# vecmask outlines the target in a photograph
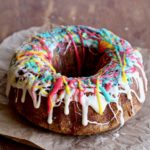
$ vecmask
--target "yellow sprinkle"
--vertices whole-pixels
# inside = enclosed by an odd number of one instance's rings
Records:
[[[43,89],[41,91],[42,94],[47,95],[49,94]]]
[[[35,76],[32,76],[32,80],[35,80]]]
[[[43,94],[47,95],[48,94],[43,88],[41,85],[37,85],[33,87],[41,90],[39,91]]]
[[[51,110],[52,110],[54,106],[54,102],[52,100],[51,102]]]
[[[119,60],[120,66],[122,67],[123,66],[122,63],[120,55],[117,55],[117,56]]]
[[[56,71],[52,65],[50,63],[49,65],[50,67],[55,74],[56,72]]]
[[[99,108],[99,114],[102,115],[103,113],[101,102],[100,98],[100,94],[101,93],[97,92],[97,97]]]
[[[96,94],[98,102],[99,110],[99,114],[102,115],[103,113],[102,105],[99,91],[99,80],[97,80],[96,85]]]
[[[39,88],[40,90],[40,86],[38,85],[33,87],[38,89]]]
[[[68,85],[66,85],[66,90],[67,94],[70,94],[70,89]]]
[[[66,87],[65,87],[67,94],[70,94],[70,89],[64,76],[62,77],[63,79],[63,81]]]
[[[80,90],[84,90],[83,89],[81,85],[81,80],[78,79],[78,86]]]
[[[124,65],[122,67],[122,78],[123,82],[127,83],[125,82],[127,82],[127,77],[125,72],[126,62],[126,55],[124,53]]]
[[[125,71],[123,69],[122,74],[122,79],[126,84],[127,80],[127,79]]]
[[[124,54],[124,65],[126,68],[126,54]]]
[[[44,54],[44,52],[46,56],[47,53],[46,52],[42,51],[38,52],[40,51],[36,51],[32,50],[27,52],[22,52],[21,54],[17,55],[16,59],[17,58],[18,61],[21,57],[28,55],[39,55],[43,56]]]
[[[105,41],[100,41],[100,43],[101,47],[109,49],[113,49],[114,48],[113,45]]]

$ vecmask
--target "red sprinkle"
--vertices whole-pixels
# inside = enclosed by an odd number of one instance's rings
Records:
[[[107,83],[106,85],[105,83],[105,89],[108,91],[111,87],[112,86],[111,83]]]

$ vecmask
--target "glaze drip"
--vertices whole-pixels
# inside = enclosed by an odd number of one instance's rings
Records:
[[[62,26],[57,28],[56,28],[49,32],[42,33],[32,37],[32,38],[25,42],[17,49],[16,53],[11,62],[9,71],[8,72],[8,79],[6,93],[8,96],[11,86],[23,90],[22,95],[21,102],[24,103],[27,91],[28,91],[33,100],[33,104],[36,110],[40,107],[41,97],[47,97],[47,102],[48,122],[50,125],[53,121],[53,109],[58,106],[56,102],[60,104],[64,102],[65,106],[64,111],[65,116],[69,114],[69,105],[71,101],[79,102],[82,107],[82,123],[85,127],[89,123],[100,125],[105,125],[110,123],[108,122],[104,123],[96,122],[88,120],[88,110],[89,106],[100,115],[103,115],[106,107],[109,106],[114,116],[112,119],[116,119],[122,126],[124,123],[123,111],[119,100],[120,94],[126,94],[128,99],[131,103],[133,114],[134,112],[134,108],[132,102],[132,93],[136,96],[139,102],[143,103],[145,99],[145,92],[147,89],[147,80],[143,68],[142,57],[139,51],[135,49],[125,40],[119,37],[106,29],[96,29],[84,26]],[[109,61],[93,75],[80,77],[83,68],[84,68],[86,56],[86,47],[88,47],[89,52],[96,55],[98,53],[104,53],[111,58]],[[58,65],[62,65],[58,58],[60,54],[64,55],[70,51],[68,50],[74,51],[77,64],[78,77],[68,77],[56,71],[56,67],[52,64]],[[116,103],[117,108],[120,113],[120,120],[117,120],[117,115],[111,107],[111,102]],[[138,94],[131,86],[135,81],[138,91]],[[81,45],[81,51],[78,50],[78,45]],[[18,100],[18,96],[16,96],[16,104]],[[95,51],[90,51],[93,47]],[[64,42],[67,46],[63,47]],[[89,92],[93,94],[88,95]],[[100,63],[99,59],[98,63]]]

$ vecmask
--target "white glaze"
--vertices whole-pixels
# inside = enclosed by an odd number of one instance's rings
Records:
[[[118,96],[122,93],[128,94],[127,95],[128,98],[131,102],[132,108],[133,108],[131,92],[135,94],[140,103],[143,103],[145,99],[145,97],[144,86],[146,90],[147,80],[144,79],[144,84],[141,77],[139,77],[139,73],[137,72],[135,72],[131,77],[132,79],[136,81],[137,87],[138,87],[140,96],[138,96],[136,92],[132,89],[130,88],[128,84],[124,84],[120,78],[120,84],[122,88],[122,89],[119,90],[119,87],[117,86],[112,87],[109,92],[110,95],[114,95],[114,99],[120,99],[119,98]],[[92,122],[88,120],[88,107],[91,106],[93,110],[97,112],[99,111],[97,99],[93,91],[93,95],[86,96],[86,92],[92,92],[93,89],[89,88],[86,88],[84,95],[82,97],[82,119],[82,123],[85,127],[88,123],[90,123]],[[76,91],[72,89],[70,95],[66,94],[66,92],[65,90],[61,96],[60,96],[58,101],[62,102],[62,99],[64,99],[65,107],[64,111],[65,115],[68,115],[69,113],[69,105],[72,100],[73,100],[72,96],[73,96],[75,92]],[[33,100],[33,104],[35,108],[39,108],[40,107],[41,99],[41,95],[40,93],[37,99],[36,89],[37,90],[35,87],[34,92],[31,93],[30,89],[28,89],[29,92]],[[121,126],[124,124],[124,120],[122,107],[120,105],[117,100],[116,101],[117,107],[120,112],[120,122]],[[102,102],[102,108],[104,112],[108,103],[105,99],[105,97],[100,93],[101,98]],[[23,93],[22,95],[21,102],[23,103],[25,102],[26,88],[19,87],[21,86],[19,85],[17,85],[18,86],[17,88],[19,89],[23,89]],[[52,109],[49,114],[48,117],[48,123],[50,124],[52,123],[53,109]],[[8,82],[7,87],[7,93],[9,93],[10,87],[10,85],[14,85],[14,83]],[[110,107],[115,118],[117,118],[115,113],[114,112]],[[18,89],[17,91],[16,101],[17,103],[18,95]],[[78,101],[78,97],[76,95],[75,100],[76,101]],[[36,83],[37,85],[40,83]],[[143,77],[145,77],[144,74]],[[28,87],[30,87],[29,84]],[[133,110],[132,110],[133,112],[135,111]],[[144,73],[143,71],[142,74]],[[14,80],[9,80],[12,81]],[[34,81],[33,79],[33,81],[32,84]],[[53,102],[54,103],[55,99]],[[15,88],[16,86],[15,84]],[[24,87],[24,85],[22,86]],[[99,124],[98,122],[97,124]],[[54,106],[55,108],[55,105]]]

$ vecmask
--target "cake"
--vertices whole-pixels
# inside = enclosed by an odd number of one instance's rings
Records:
[[[35,35],[25,41],[16,51],[11,61],[8,73],[6,94],[9,98],[10,106],[22,116],[31,122],[36,125],[50,130],[59,133],[74,135],[88,135],[100,133],[114,129],[124,125],[124,123],[139,111],[145,99],[145,94],[147,90],[147,81],[144,70],[142,56],[137,48],[133,48],[128,41],[121,38],[105,28],[98,29],[86,26],[79,25],[77,26],[63,26],[57,27],[49,31]]]

